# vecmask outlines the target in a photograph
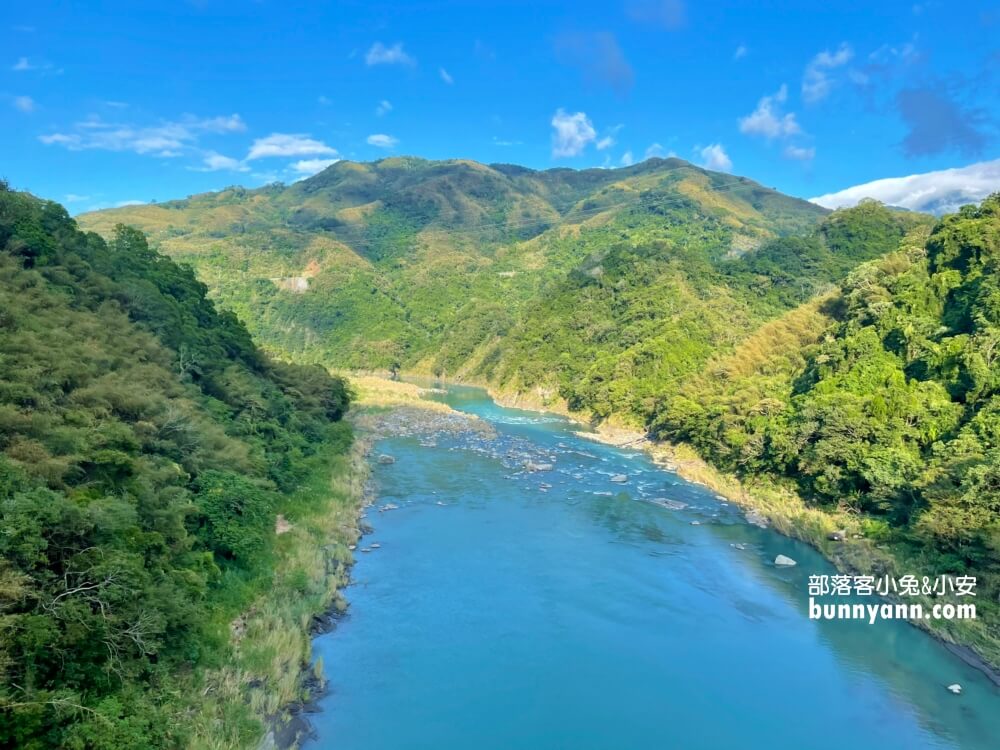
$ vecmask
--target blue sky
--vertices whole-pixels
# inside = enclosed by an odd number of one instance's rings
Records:
[[[133,201],[164,200],[235,184],[257,186],[273,180],[294,181],[337,158],[370,160],[398,154],[517,163],[537,168],[613,166],[667,153],[751,178],[794,195],[811,197],[882,178],[961,167],[987,188],[1000,174],[1000,5],[996,3],[894,2],[861,3],[697,2],[690,0],[626,0],[595,3],[515,2],[492,3],[260,2],[47,2],[5,3],[0,16],[0,151],[0,173],[15,186],[65,203],[75,212]]]

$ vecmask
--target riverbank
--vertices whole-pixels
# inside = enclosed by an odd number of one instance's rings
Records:
[[[333,629],[350,606],[342,591],[349,585],[355,550],[372,530],[365,518],[376,497],[370,481],[370,465],[373,442],[388,435],[429,434],[466,429],[489,433],[490,427],[483,421],[426,398],[435,390],[371,374],[350,376],[356,393],[348,419],[355,429],[354,443],[344,461],[331,466],[330,486],[323,503],[306,511],[305,516],[280,515],[277,531],[284,543],[273,590],[233,623],[234,662],[210,675],[220,706],[228,702],[242,702],[257,716],[266,717],[266,732],[257,745],[258,750],[292,750],[313,734],[309,717],[326,691],[322,660],[313,661],[312,638]],[[196,747],[217,750],[241,745],[206,736]]]
[[[846,512],[832,512],[810,507],[797,493],[766,478],[746,481],[720,471],[707,462],[690,446],[651,440],[646,433],[634,426],[614,422],[590,423],[581,422],[580,415],[569,410],[564,402],[552,393],[528,393],[499,390],[487,385],[486,389],[497,404],[505,406],[557,414],[594,430],[578,432],[580,436],[618,447],[643,450],[658,464],[690,482],[704,486],[745,510],[748,522],[769,526],[780,533],[807,543],[816,548],[842,572],[848,574],[899,577],[906,574],[923,575],[920,559],[867,537],[862,519]],[[985,631],[982,617],[997,613],[992,602],[977,602],[979,620],[910,620],[911,624],[943,642],[956,656],[985,674],[994,684],[1000,687],[1000,644]],[[910,597],[909,603],[920,603],[928,610],[935,600],[927,597]]]

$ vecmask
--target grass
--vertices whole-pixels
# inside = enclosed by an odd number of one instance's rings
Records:
[[[290,707],[310,699],[310,687],[322,673],[322,668],[311,665],[311,632],[315,617],[332,609],[341,611],[347,607],[339,591],[347,583],[353,558],[348,547],[358,540],[357,519],[369,470],[365,457],[369,447],[364,439],[356,439],[348,453],[322,459],[308,480],[281,508],[290,528],[278,537],[271,585],[230,626],[231,636],[228,657],[223,666],[204,672],[191,687],[202,695],[189,719],[192,750],[226,750],[259,746],[264,725],[278,729],[291,719]]]

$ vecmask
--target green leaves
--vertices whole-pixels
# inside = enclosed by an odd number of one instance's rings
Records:
[[[180,694],[175,681],[225,652],[224,625],[268,583],[275,509],[306,475],[317,453],[344,450],[346,433],[335,424],[349,405],[347,386],[321,369],[273,363],[254,347],[246,330],[230,313],[219,314],[194,275],[151,249],[140,231],[118,226],[111,244],[79,232],[63,209],[18,193],[0,191],[0,309],[16,312],[0,315],[0,746],[88,748],[183,746],[182,715],[197,697]]]

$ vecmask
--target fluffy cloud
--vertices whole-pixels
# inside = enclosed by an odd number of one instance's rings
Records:
[[[555,49],[556,57],[559,62],[579,68],[588,82],[606,85],[621,94],[628,93],[634,82],[634,74],[631,66],[626,59],[614,34],[607,32],[571,32],[558,35],[555,41]]]
[[[624,126],[620,124],[606,130],[605,135],[596,141],[596,147],[599,151],[608,149],[609,148],[616,144],[616,136]]]
[[[198,141],[204,134],[223,134],[243,131],[247,127],[238,114],[209,118],[198,118],[189,115],[176,121],[163,121],[155,125],[149,126],[106,122],[97,116],[78,122],[67,132],[58,132],[41,135],[39,139],[42,143],[62,146],[70,150],[104,150],[162,157],[175,157],[194,151]]]
[[[762,136],[768,139],[797,135],[802,132],[794,113],[781,113],[781,106],[787,99],[787,86],[783,84],[775,94],[763,97],[759,100],[756,108],[751,114],[739,119],[739,129],[743,134]]]
[[[808,103],[818,102],[827,96],[832,88],[832,82],[830,76],[831,71],[848,63],[853,57],[853,51],[849,44],[844,43],[834,52],[825,50],[816,55],[807,66],[803,77],[801,90],[803,99]]]
[[[247,160],[252,160],[270,157],[325,156],[337,156],[337,151],[323,142],[312,138],[306,134],[290,134],[274,133],[266,137],[257,139],[253,143],[248,153]]]
[[[552,138],[552,158],[571,157],[576,156],[583,152],[588,143],[595,141],[596,137],[596,132],[590,120],[584,112],[578,112],[570,114],[559,108],[550,122],[554,130]]]
[[[375,42],[366,54],[365,59],[366,65],[371,66],[385,64],[395,64],[409,66],[415,66],[416,60],[405,52],[402,43],[397,43],[389,47],[380,42]]]
[[[740,43],[735,50],[733,56],[733,60],[739,60],[746,56],[748,52],[748,50],[746,46]]]
[[[291,170],[305,177],[311,176],[325,169],[340,160],[335,159],[312,159],[302,160],[295,162],[290,165]]]
[[[387,100],[381,100],[377,106],[374,113],[378,116],[382,116],[392,111],[393,105]]]
[[[634,164],[634,158],[633,154],[631,150],[627,150],[621,157],[621,165],[626,167]]]
[[[696,147],[696,151],[701,158],[701,162],[704,167],[710,170],[728,172],[732,170],[732,161],[721,144],[711,144],[702,148]]]
[[[644,158],[648,159],[653,158],[671,158],[676,156],[676,153],[672,150],[667,150],[659,143],[654,142],[645,150]]]
[[[854,205],[864,198],[873,198],[889,205],[939,214],[955,211],[963,205],[980,201],[993,192],[1000,190],[1000,159],[972,164],[965,167],[948,169],[900,177],[881,179],[809,199],[813,202],[828,208],[837,208]]]
[[[13,65],[11,69],[17,72],[25,72],[34,69],[34,66],[32,65],[27,57],[20,57],[17,62]]]
[[[14,108],[24,113],[30,113],[35,111],[37,105],[31,97],[27,96],[15,96],[12,102]]]
[[[811,147],[801,147],[790,144],[785,147],[783,151],[784,158],[801,161],[811,161],[815,156],[815,148]]]
[[[439,74],[441,78],[446,84],[451,85],[454,83],[454,79],[445,68],[441,67],[439,70]]]
[[[367,137],[366,142],[370,145],[381,148],[390,149],[396,146],[399,142],[397,138],[386,134],[372,134]]]
[[[208,151],[203,157],[202,166],[198,167],[192,167],[192,170],[209,172],[218,171],[236,171],[245,172],[250,169],[242,162],[234,158],[225,156],[213,151]]]
[[[904,152],[910,156],[924,156],[952,150],[971,156],[980,154],[990,139],[984,128],[989,125],[989,117],[984,111],[962,107],[942,90],[926,87],[900,90],[896,97],[896,108],[910,130],[902,142]]]

